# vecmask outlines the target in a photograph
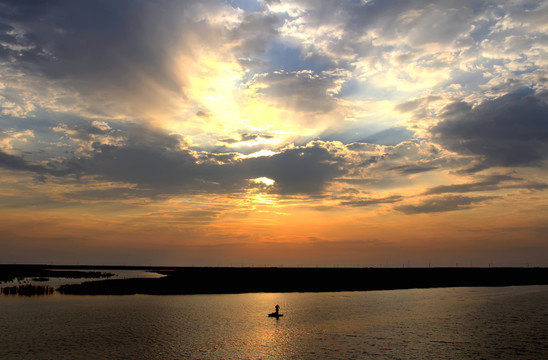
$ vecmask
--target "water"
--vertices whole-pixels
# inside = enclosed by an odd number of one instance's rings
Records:
[[[50,286],[56,288],[61,285],[74,284],[79,284],[86,281],[93,281],[102,280],[102,278],[77,278],[55,277],[49,277],[47,281],[38,281],[34,280],[34,277],[25,277],[21,279],[17,278],[10,281],[0,281],[0,288],[5,287],[26,285],[43,286]],[[157,278],[164,277],[165,275],[151,271],[139,270],[127,270],[117,269],[113,270],[109,269],[105,270],[89,269],[51,269],[51,271],[79,271],[86,272],[88,271],[109,273],[113,275],[107,279],[147,278]]]
[[[0,359],[275,359],[548,359],[548,285],[493,288],[455,288],[333,293],[297,293],[171,296],[73,296],[59,295],[36,297],[0,296]],[[284,316],[278,320],[265,316],[280,304]]]

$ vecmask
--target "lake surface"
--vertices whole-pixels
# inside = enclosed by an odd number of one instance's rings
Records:
[[[548,285],[492,288],[452,288],[330,293],[268,293],[225,295],[149,296],[76,296],[58,295],[35,297],[0,296],[0,359],[282,359],[548,359]],[[278,319],[267,317],[277,303],[285,317]]]
[[[50,286],[56,288],[61,285],[74,284],[79,284],[86,281],[96,281],[101,279],[99,278],[78,278],[56,277],[48,277],[47,280],[37,280],[33,277],[24,277],[22,278],[16,278],[11,281],[0,281],[0,288],[4,287],[25,285],[46,286]],[[84,269],[80,268],[76,269],[48,269],[51,271],[66,271],[89,272],[87,271],[102,273],[108,273],[113,275],[109,279],[147,278],[160,278],[166,276],[164,275],[153,271],[139,270],[129,270],[113,269],[115,270],[107,269],[106,270],[100,269]]]

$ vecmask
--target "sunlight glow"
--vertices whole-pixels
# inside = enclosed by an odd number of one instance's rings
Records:
[[[253,158],[261,157],[266,156],[272,156],[279,153],[270,150],[264,149],[261,150],[247,155],[240,155],[238,158],[242,159]],[[262,179],[268,179],[266,178],[259,178]]]
[[[269,178],[265,177],[262,177],[258,178],[252,179],[252,181],[258,184],[263,184],[267,186],[271,186],[274,185],[275,181]]]

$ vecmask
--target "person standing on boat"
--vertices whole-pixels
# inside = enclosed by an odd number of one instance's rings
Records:
[[[276,305],[275,308],[275,314],[278,315],[279,313],[280,306],[278,305]]]

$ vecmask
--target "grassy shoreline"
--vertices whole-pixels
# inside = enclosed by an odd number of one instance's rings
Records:
[[[107,278],[113,276],[113,274],[107,272],[95,271],[100,269],[91,267],[81,268],[65,266],[35,265],[0,264],[0,282],[12,281],[16,279],[29,278],[39,279],[56,278]],[[93,271],[84,271],[84,269],[89,270]]]

